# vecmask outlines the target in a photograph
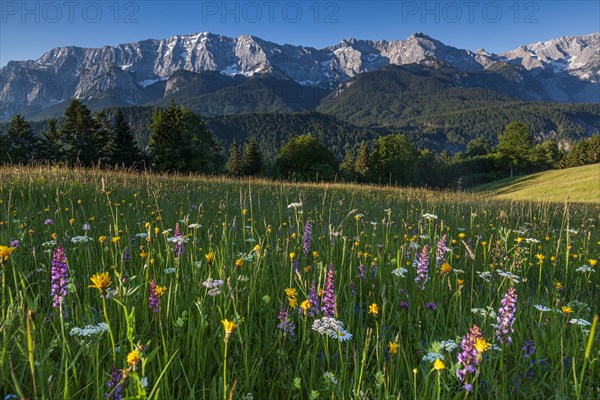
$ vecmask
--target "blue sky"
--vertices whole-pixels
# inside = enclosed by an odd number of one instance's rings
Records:
[[[563,36],[579,35],[600,31],[600,1],[489,1],[469,0],[447,1],[280,1],[270,0],[225,2],[221,1],[85,1],[17,1],[3,0],[0,4],[0,67],[12,60],[36,59],[53,47],[72,45],[84,47],[95,47],[204,31],[230,36],[249,34],[278,43],[301,44],[319,48],[334,44],[347,37],[376,40],[406,39],[412,32],[423,32],[452,46],[474,50],[481,48],[498,53],[526,44]]]

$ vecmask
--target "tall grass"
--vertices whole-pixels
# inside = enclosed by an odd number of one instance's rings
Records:
[[[600,257],[599,206],[508,202],[459,193],[327,184],[294,185],[276,182],[59,169],[9,169],[0,171],[0,245],[6,246],[2,263],[2,310],[0,364],[0,393],[2,398],[152,398],[244,399],[289,398],[592,398],[599,396],[598,344],[592,323],[600,305],[600,289],[596,261]],[[477,372],[460,381],[456,373],[463,339],[475,324],[489,349],[477,353]],[[68,292],[61,307],[53,307],[51,294],[52,258],[58,245],[64,246],[68,264]],[[332,269],[335,296],[333,318],[344,324],[328,336],[313,329],[316,320],[323,322],[324,294],[311,301],[311,286],[323,292]],[[510,342],[500,340],[497,326],[502,300],[511,286],[518,293]],[[89,278],[107,271],[110,284],[103,288]],[[422,269],[428,260],[427,279],[416,281],[418,267]],[[444,235],[447,252],[436,258]],[[185,250],[177,257],[174,244],[183,243]],[[308,220],[312,229],[309,239],[305,233]],[[184,236],[175,238],[176,223]]]

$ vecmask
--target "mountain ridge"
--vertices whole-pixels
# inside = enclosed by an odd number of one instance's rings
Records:
[[[177,71],[201,72],[214,71],[226,76],[254,77],[267,75],[276,79],[292,81],[302,86],[333,90],[362,73],[377,71],[390,65],[420,64],[426,66],[442,62],[464,72],[474,72],[509,66],[517,78],[544,87],[539,93],[526,93],[527,87],[517,96],[526,99],[565,102],[600,102],[600,33],[556,38],[549,41],[528,44],[498,55],[480,49],[475,52],[446,45],[440,41],[422,33],[414,33],[405,40],[375,41],[347,38],[334,45],[319,49],[313,47],[278,44],[250,35],[241,35],[235,38],[204,32],[186,35],[178,35],[163,39],[151,39],[96,48],[68,46],[51,49],[36,60],[10,61],[0,69],[0,120],[5,120],[16,112],[31,116],[57,104],[73,98],[88,100],[111,95],[120,99],[113,105],[143,105],[149,96],[148,92],[167,82]]]

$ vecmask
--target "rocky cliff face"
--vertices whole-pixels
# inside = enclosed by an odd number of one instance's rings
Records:
[[[176,71],[215,71],[228,76],[270,75],[275,78],[290,79],[302,85],[332,89],[360,73],[378,70],[390,64],[434,63],[440,61],[464,71],[486,70],[498,65],[515,64],[523,67],[522,73],[536,82],[536,98],[564,102],[600,102],[600,33],[574,37],[563,37],[546,42],[528,45],[497,56],[480,49],[476,52],[454,48],[423,34],[413,34],[407,40],[375,41],[347,39],[334,46],[321,49],[300,46],[280,45],[247,35],[233,38],[207,33],[198,33],[159,40],[152,39],[110,47],[88,49],[75,47],[55,48],[34,61],[12,61],[0,70],[0,121],[18,112],[30,115],[72,98],[89,100],[101,97],[116,105],[143,104],[149,89],[168,80]],[[177,91],[176,80],[168,83],[169,94]],[[523,97],[527,98],[527,88],[523,88]],[[544,88],[539,95],[539,85]]]

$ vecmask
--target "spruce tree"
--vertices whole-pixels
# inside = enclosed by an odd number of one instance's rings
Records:
[[[256,140],[255,137],[251,137],[250,141],[244,148],[242,160],[242,170],[244,175],[251,176],[256,176],[261,174],[263,167],[263,159]]]
[[[141,154],[130,126],[125,119],[125,117],[121,109],[116,112],[114,127],[109,146],[109,159],[112,165],[131,167],[137,165],[141,159]]]
[[[234,138],[229,148],[229,156],[227,164],[227,169],[229,174],[235,177],[241,176],[243,172],[242,167],[242,158],[239,145],[236,139]]]
[[[369,174],[370,164],[370,152],[367,144],[364,140],[360,145],[354,165],[354,170],[360,179],[365,180]]]
[[[101,163],[111,163],[110,160],[112,140],[114,136],[115,130],[108,116],[105,111],[99,111],[94,117],[97,124],[97,131],[94,139],[98,146],[96,156],[96,160]]]
[[[215,141],[202,118],[196,115],[186,108],[176,106],[172,100],[170,106],[166,109],[157,109],[153,115],[152,122],[149,126],[152,131],[149,145],[151,153],[152,165],[155,170],[162,172],[199,172],[212,174],[221,172],[223,165],[222,147]]]
[[[91,166],[98,160],[102,145],[97,141],[98,125],[96,120],[92,117],[91,112],[87,107],[77,100],[73,100],[64,112],[65,119],[59,131],[66,144],[66,160],[69,164],[73,165],[77,164],[85,166]]]
[[[42,139],[40,147],[41,158],[46,161],[53,163],[57,162],[59,163],[65,161],[65,144],[62,136],[57,128],[57,122],[54,118],[48,121],[48,125],[46,130],[42,131]]]
[[[11,120],[7,132],[7,137],[9,146],[7,151],[10,161],[15,164],[23,164],[31,161],[38,156],[39,141],[33,134],[30,124],[19,114],[15,114]]]

